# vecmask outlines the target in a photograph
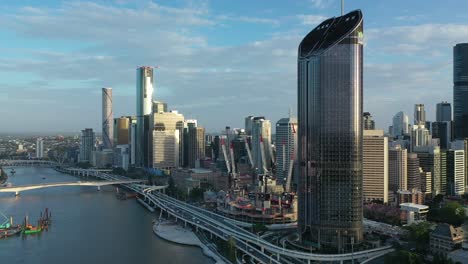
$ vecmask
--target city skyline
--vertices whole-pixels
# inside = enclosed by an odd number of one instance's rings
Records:
[[[241,4],[226,2],[224,6],[217,3],[208,3],[195,7],[184,1],[174,4],[167,1],[130,4],[125,1],[103,3],[46,1],[33,7],[11,1],[2,7],[6,12],[1,17],[0,38],[4,40],[0,47],[7,54],[2,60],[0,71],[3,79],[0,83],[1,114],[13,117],[8,126],[2,127],[2,132],[34,131],[41,132],[78,132],[85,126],[100,132],[100,102],[99,97],[100,87],[114,87],[114,116],[135,115],[135,70],[138,65],[160,65],[155,71],[155,93],[153,99],[167,102],[170,109],[180,110],[189,118],[198,119],[208,132],[218,132],[226,125],[242,127],[244,117],[249,115],[264,116],[273,122],[287,116],[289,107],[296,109],[296,82],[295,67],[297,47],[301,37],[326,17],[339,16],[339,1],[304,1],[288,6],[277,4],[251,3],[248,10]],[[435,121],[435,105],[442,101],[453,102],[452,50],[454,45],[465,40],[468,35],[468,26],[463,25],[463,12],[457,13],[456,2],[428,3],[424,6],[398,1],[392,6],[370,1],[346,1],[345,11],[361,8],[367,17],[365,47],[364,111],[372,113],[377,128],[387,130],[394,114],[401,110],[411,116],[414,103],[424,103],[428,120]],[[74,26],[72,21],[92,21],[94,30]],[[455,13],[449,16],[443,11],[434,15],[429,11],[442,6]],[[58,110],[64,114],[52,120],[48,117]],[[154,25],[137,27],[142,22]],[[97,16],[100,11],[108,16]],[[25,99],[24,92],[31,96]],[[166,30],[158,29],[159,24]]]

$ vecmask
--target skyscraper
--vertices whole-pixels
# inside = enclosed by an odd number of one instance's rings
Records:
[[[254,117],[253,116],[249,116],[245,118],[245,131],[246,135],[251,135],[252,133],[252,129],[253,121]]]
[[[152,152],[150,157],[151,159],[152,167],[162,169],[176,168],[183,165],[183,140],[184,116],[176,111],[172,111],[170,112],[161,112],[152,114],[151,123],[152,125],[150,129],[151,133]]]
[[[136,101],[137,126],[135,162],[136,167],[141,167],[145,165],[146,161],[145,157],[148,154],[144,151],[149,149],[148,146],[150,144],[148,136],[148,130],[145,137],[145,127],[149,127],[149,125],[145,123],[145,116],[150,115],[152,111],[153,91],[153,67],[146,66],[142,66],[137,69],[137,78],[136,87],[137,103]]]
[[[277,168],[276,172],[278,181],[281,182],[285,181],[288,175],[291,166],[294,165],[290,162],[296,160],[297,140],[297,119],[292,117],[280,119],[276,124],[276,156]]]
[[[460,43],[455,46],[454,49],[453,61],[454,89],[453,93],[454,107],[455,137],[458,139],[468,138],[468,43]]]
[[[460,195],[465,193],[465,156],[464,150],[448,150],[447,153],[447,192],[452,195]]]
[[[103,145],[104,149],[111,149],[113,146],[113,122],[112,99],[112,88],[102,88],[102,133]]]
[[[372,117],[372,115],[368,112],[364,112],[363,117],[364,129],[367,130],[374,130],[375,128],[375,122]]]
[[[409,119],[407,115],[404,112],[400,111],[393,117],[392,128],[391,134],[395,137],[409,134],[409,130],[408,127],[409,123]]]
[[[407,190],[407,181],[408,177],[407,170],[408,169],[407,164],[407,150],[402,148],[398,145],[389,150],[389,187],[390,191],[395,192],[399,190]]]
[[[425,127],[426,119],[426,114],[424,106],[424,104],[417,104],[415,105],[414,116],[414,125]]]
[[[130,131],[131,117],[120,117],[114,119],[114,138],[113,142],[116,146],[117,145],[129,144],[130,136],[129,137]]]
[[[37,138],[36,143],[36,158],[41,159],[43,158],[44,150],[43,143],[43,139],[41,138]]]
[[[421,189],[421,177],[420,166],[418,156],[416,153],[408,153],[407,156],[407,189],[409,190],[416,189],[420,191]]]
[[[418,156],[420,167],[426,172],[431,172],[431,192],[434,196],[438,194],[442,193],[442,185],[441,174],[443,171],[445,176],[445,167],[442,171],[441,164],[441,154],[440,147],[436,146],[425,146],[421,147],[415,147],[413,150]]]
[[[299,201],[299,226],[303,239],[312,241],[321,248],[332,248],[340,252],[350,250],[352,244],[361,242],[363,237],[362,228],[362,184],[363,78],[363,16],[359,9],[342,16],[328,19],[315,28],[301,41],[298,51],[298,148],[299,176],[298,187]]]
[[[387,204],[388,200],[388,192],[389,188],[388,169],[389,164],[388,153],[389,153],[388,146],[388,137],[385,137],[383,130],[364,130],[363,135],[363,196],[365,202],[371,202],[377,200]]]
[[[271,122],[263,117],[254,117],[252,125],[252,155],[254,162],[254,167],[258,169],[257,172],[260,174],[266,173],[265,169],[269,171],[271,168],[271,158],[272,160],[271,151]],[[263,162],[262,154],[264,156],[265,164]],[[262,147],[263,149],[263,154],[262,153]]]
[[[190,168],[196,168],[196,161],[201,159],[205,157],[205,128],[199,127],[193,123],[189,123],[188,126],[188,135],[186,144],[187,146],[187,163]]]
[[[163,102],[157,101],[153,101],[152,110],[153,113],[163,112],[167,112],[168,110],[167,105],[168,104]]]
[[[442,102],[437,104],[436,107],[436,122],[452,121],[452,111],[451,104],[445,101]]]
[[[95,139],[95,134],[91,128],[87,128],[84,130],[82,130],[81,141],[80,150],[80,154],[79,158],[80,162],[90,162],[91,160],[91,154],[94,149]]]

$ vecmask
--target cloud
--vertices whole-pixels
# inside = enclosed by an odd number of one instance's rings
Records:
[[[299,14],[301,15],[297,15],[297,17],[301,22],[304,25],[313,25],[315,26],[327,19],[328,17],[320,15],[311,15]]]
[[[333,2],[335,1],[331,0],[310,0],[310,3],[316,8],[322,9],[327,7]]]

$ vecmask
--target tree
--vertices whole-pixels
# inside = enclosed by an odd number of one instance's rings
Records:
[[[464,222],[465,218],[464,209],[462,205],[461,205],[457,202],[447,202],[445,205],[440,208],[431,208],[429,212],[428,217],[429,220],[438,222],[447,223],[452,225],[459,226]]]
[[[419,253],[420,252],[425,252],[427,249],[429,245],[430,236],[431,228],[430,230],[431,225],[427,222],[420,222],[422,223],[413,224],[404,228],[409,231],[408,232],[408,238],[409,242],[415,246]]]
[[[386,255],[384,261],[385,264],[405,263],[406,264],[419,264],[423,263],[420,256],[410,252],[402,250],[398,250]]]

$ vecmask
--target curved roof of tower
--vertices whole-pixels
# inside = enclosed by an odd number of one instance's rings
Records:
[[[330,18],[324,21],[311,31],[306,36],[301,42],[299,46],[299,57],[306,57],[311,54],[316,54],[324,51],[328,48],[333,46],[355,30],[360,25],[363,16],[361,10],[356,10],[342,16]]]

